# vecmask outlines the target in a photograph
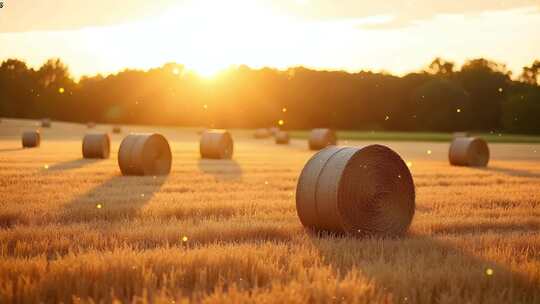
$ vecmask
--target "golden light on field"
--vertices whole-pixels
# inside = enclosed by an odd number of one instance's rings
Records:
[[[538,258],[523,248],[539,248],[540,236],[537,232],[540,222],[536,215],[540,181],[539,143],[493,145],[493,170],[449,166],[446,154],[448,143],[388,142],[412,170],[416,192],[416,213],[407,237],[362,239],[313,234],[302,227],[295,201],[299,171],[315,153],[307,149],[306,138],[295,140],[302,145],[279,147],[269,140],[254,141],[249,134],[235,133],[235,145],[239,152],[232,160],[222,161],[199,160],[198,139],[192,129],[137,125],[137,131],[169,134],[175,169],[168,177],[122,177],[115,158],[78,165],[80,144],[72,139],[75,123],[57,123],[47,131],[46,144],[35,150],[4,152],[20,145],[20,132],[9,124],[34,126],[32,121],[2,120],[2,128],[10,137],[0,137],[0,181],[0,243],[6,245],[0,259],[0,281],[12,287],[0,290],[0,303],[16,303],[23,299],[69,303],[76,297],[88,302],[130,302],[137,297],[144,303],[199,300],[219,303],[298,302],[306,298],[325,304],[335,297],[347,303],[390,303],[406,297],[416,303],[433,303],[433,295],[443,290],[457,303],[467,303],[479,299],[487,303],[534,303],[540,296],[537,286],[540,279]],[[242,288],[233,293],[219,290],[225,284],[237,282],[243,278]],[[396,171],[387,178],[389,182],[403,182],[408,175]],[[363,146],[365,142],[347,138],[349,146]],[[112,147],[119,147],[122,137],[112,137]],[[54,168],[54,172],[41,172],[45,164]],[[211,267],[211,273],[201,272],[201,265]],[[325,282],[333,282],[331,288],[325,288]],[[167,278],[156,284],[156,278]],[[490,280],[487,285],[478,278]]]

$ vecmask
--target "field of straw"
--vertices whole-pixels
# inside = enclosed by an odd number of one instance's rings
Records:
[[[491,162],[486,169],[455,167],[447,165],[448,143],[385,142],[402,156],[411,168],[417,192],[416,213],[408,235],[400,239],[363,239],[313,235],[301,226],[295,209],[295,187],[300,171],[313,152],[308,151],[306,140],[293,140],[289,146],[277,146],[271,139],[255,140],[247,132],[234,132],[235,150],[233,160],[200,160],[197,130],[123,126],[123,133],[112,135],[111,158],[106,160],[81,160],[81,138],[88,130],[82,125],[53,122],[52,129],[42,129],[42,147],[21,150],[20,135],[23,130],[37,127],[37,121],[3,119],[0,125],[0,303],[59,302],[121,302],[296,303],[540,303],[540,144],[491,144]],[[173,153],[173,170],[167,177],[122,177],[118,167],[116,153],[121,139],[130,131],[157,131],[168,137]],[[344,145],[365,145],[370,143],[340,141]],[[98,126],[95,130],[110,131],[111,126]]]

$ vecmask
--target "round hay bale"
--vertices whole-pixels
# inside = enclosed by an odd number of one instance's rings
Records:
[[[277,134],[281,131],[280,128],[276,127],[273,127],[269,128],[269,130],[272,136],[276,136],[276,134]]]
[[[490,154],[487,142],[481,138],[471,137],[460,137],[458,138],[454,138],[449,149],[449,161],[451,165],[460,166],[465,166],[484,167],[488,165]]]
[[[113,133],[118,134],[122,132],[121,127],[119,126],[113,126],[112,131]]]
[[[27,131],[22,133],[22,144],[23,148],[28,148],[39,147],[40,145],[41,140],[41,136],[39,131]]]
[[[98,133],[94,134],[88,134],[84,136],[82,146],[82,153],[84,158],[100,158],[102,159],[109,158],[110,152],[110,136],[106,133]]]
[[[373,145],[362,148],[348,147],[329,147],[318,152],[307,162],[299,178],[296,193],[296,206],[298,215],[303,225],[316,231],[326,231],[340,234],[344,233],[361,236],[372,235],[381,235],[396,236],[403,235],[410,225],[415,212],[415,187],[410,171],[399,155],[389,148],[381,145]]]
[[[265,128],[259,128],[261,129],[257,129],[254,134],[254,138],[258,139],[262,139],[269,138],[272,134],[270,130]]]
[[[308,143],[311,150],[319,150],[324,148],[328,146],[335,145],[337,144],[337,138],[336,134],[333,130],[329,129],[313,129],[310,134]]]
[[[93,122],[88,122],[87,124],[87,128],[92,129],[96,127],[96,124]]]
[[[50,128],[51,126],[51,120],[49,118],[45,118],[41,120],[41,127],[46,128]]]
[[[224,130],[205,130],[201,136],[200,143],[200,153],[202,158],[219,159],[228,159],[232,158],[234,147],[233,140],[231,135],[228,131]]]
[[[166,138],[159,134],[153,133],[146,133],[144,134],[131,134],[127,136],[122,140],[118,153],[118,164],[123,175],[165,175],[170,173],[172,162],[172,156],[169,144]]]
[[[290,140],[290,138],[288,132],[282,131],[280,131],[275,134],[275,138],[276,144],[289,144]]]

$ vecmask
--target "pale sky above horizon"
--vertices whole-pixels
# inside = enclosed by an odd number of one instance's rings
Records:
[[[386,71],[399,74],[420,70],[436,57],[442,57],[460,64],[469,59],[482,57],[506,64],[516,74],[525,66],[540,58],[540,0],[497,1],[493,0],[389,0],[385,1],[353,0],[164,0],[157,1],[139,0],[56,0],[0,0],[5,5],[0,10],[0,62],[10,57],[25,60],[31,67],[39,67],[47,58],[58,57],[69,65],[71,73],[76,77],[86,74],[106,74],[128,68],[148,68],[160,66],[167,62],[177,62],[202,74],[209,75],[230,65],[245,64],[255,68],[266,66],[284,69],[290,66],[302,65],[310,68],[355,71],[363,70]]]

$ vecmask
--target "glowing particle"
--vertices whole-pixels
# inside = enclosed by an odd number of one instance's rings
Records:
[[[411,168],[412,166],[412,162],[407,162],[406,164],[408,168]]]
[[[265,181],[264,184],[267,185],[269,184],[268,181]]]
[[[144,197],[145,197],[145,194],[144,193],[139,196]]]
[[[182,239],[183,242],[187,242],[188,241],[188,237],[187,236],[183,236]]]
[[[174,75],[178,75],[180,72],[178,68],[174,68],[172,72]]]
[[[102,209],[103,205],[102,207],[102,204],[97,204],[96,207],[98,209]]]
[[[389,116],[385,116],[385,121],[389,120],[391,118]]]
[[[49,169],[49,165],[45,164],[47,165],[44,165],[44,169]]]
[[[203,107],[204,109],[208,109],[208,105],[206,104],[204,104]]]
[[[65,92],[64,88],[62,87],[61,86],[58,90],[59,93],[62,94]]]
[[[431,150],[427,150],[427,154],[430,155],[432,154],[432,151]]]
[[[503,92],[503,88],[499,88],[498,90],[499,92]]]
[[[401,179],[403,177],[400,175],[398,175],[398,178]]]
[[[282,111],[283,113],[287,112],[287,108],[283,107],[285,108],[282,108]]]
[[[456,111],[457,113],[461,113],[461,109],[459,107]]]
[[[493,269],[489,268],[487,268],[486,271],[486,275],[491,276],[495,273],[494,272]]]
[[[280,126],[283,126],[285,122],[283,121],[285,120],[279,120],[278,123]]]

